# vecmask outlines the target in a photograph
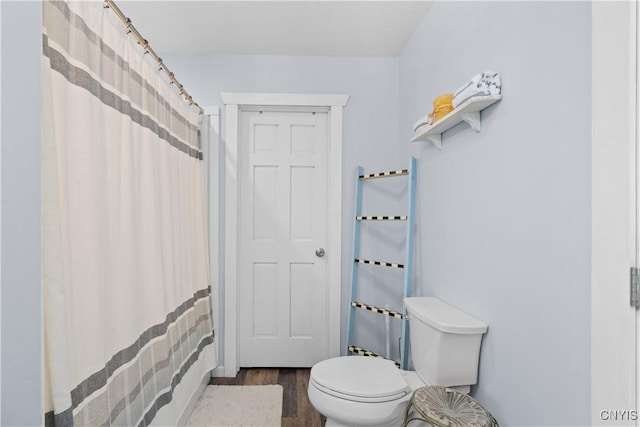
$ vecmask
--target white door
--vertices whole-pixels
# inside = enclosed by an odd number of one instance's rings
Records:
[[[328,170],[328,113],[301,110],[292,112],[272,111],[241,111],[240,116],[239,157],[239,236],[239,367],[309,367],[328,356],[327,279],[327,262],[322,253],[328,240],[327,214]]]

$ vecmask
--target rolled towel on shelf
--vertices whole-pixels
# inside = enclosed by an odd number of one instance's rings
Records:
[[[479,84],[482,78],[483,74],[475,74],[469,81],[469,82],[457,89],[454,93],[454,100],[464,94],[469,93],[476,91]]]
[[[418,129],[423,126],[432,124],[433,122],[432,114],[430,113],[422,117],[417,121],[416,122],[413,127],[414,133]]]
[[[501,92],[501,79],[500,75],[494,72],[486,71],[483,75],[481,82],[482,87],[486,87],[490,95],[499,95]]]
[[[457,90],[454,94],[452,105],[456,108],[470,98],[477,96],[499,95],[501,92],[501,78],[499,74],[487,70],[486,72],[473,76],[469,82]]]

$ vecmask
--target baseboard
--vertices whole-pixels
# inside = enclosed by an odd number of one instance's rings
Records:
[[[211,377],[225,377],[225,370],[224,366],[217,366],[212,372]]]
[[[210,374],[205,375],[200,384],[194,393],[191,397],[188,404],[185,409],[178,422],[179,427],[185,426],[187,424],[188,420],[205,388],[209,383],[211,376],[211,372]]]

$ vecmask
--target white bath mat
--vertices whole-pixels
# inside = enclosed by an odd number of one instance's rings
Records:
[[[282,385],[234,386],[215,386],[209,385],[205,389],[187,423],[188,427],[247,427],[251,426],[260,427],[281,427],[283,393]]]

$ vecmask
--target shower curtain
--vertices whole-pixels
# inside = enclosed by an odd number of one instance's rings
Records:
[[[215,363],[209,280],[204,171],[202,145],[198,138],[199,111],[184,101],[111,11],[104,9],[102,1],[43,1],[43,283],[45,327],[45,425],[119,426],[176,425]]]

